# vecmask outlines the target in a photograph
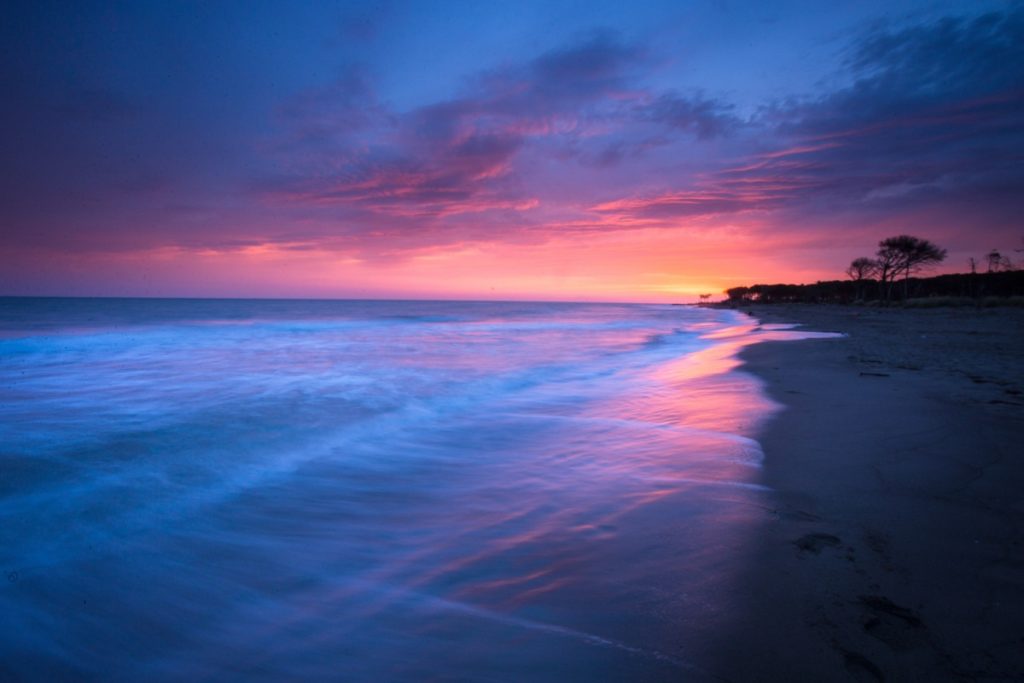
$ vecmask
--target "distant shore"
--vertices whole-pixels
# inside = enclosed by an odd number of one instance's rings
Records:
[[[1024,680],[1024,437],[1024,309],[939,309],[897,310],[800,304],[740,307],[764,322],[801,323],[807,330],[844,332],[847,338],[758,344],[743,351],[744,369],[763,379],[770,396],[785,407],[764,429],[760,439],[766,454],[765,483],[775,491],[775,508],[766,513],[763,536],[738,597],[746,609],[736,616],[735,632],[723,642],[719,672],[728,680],[863,680],[867,681]]]

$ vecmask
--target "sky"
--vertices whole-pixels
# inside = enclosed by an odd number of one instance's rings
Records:
[[[682,301],[742,284],[839,279],[852,258],[872,254],[881,238],[905,232],[929,239],[950,250],[943,271],[966,271],[968,258],[1024,246],[1024,2],[809,1],[533,2],[251,2],[15,2],[0,29],[0,295],[425,298]]]

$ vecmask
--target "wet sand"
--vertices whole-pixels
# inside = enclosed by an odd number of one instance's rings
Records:
[[[765,322],[797,322],[810,330],[844,332],[847,338],[759,344],[743,351],[744,368],[763,379],[770,396],[785,407],[762,431],[766,484],[776,491],[749,575],[740,582],[742,609],[721,652],[720,674],[731,681],[893,681],[1024,680],[1024,309],[881,310],[841,307],[792,305],[743,308]]]

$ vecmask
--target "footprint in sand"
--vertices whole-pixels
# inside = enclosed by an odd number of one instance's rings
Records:
[[[845,668],[858,680],[865,681],[884,681],[885,678],[880,668],[870,660],[858,653],[849,651],[842,650]]]
[[[883,596],[869,596],[861,595],[858,602],[867,612],[863,627],[867,634],[877,639],[896,651],[904,651],[915,648],[926,640],[926,627],[918,615],[910,609],[900,606]]]
[[[800,552],[809,552],[816,555],[821,553],[822,550],[827,547],[835,548],[841,545],[841,539],[835,535],[824,533],[812,533],[803,536],[793,542]]]

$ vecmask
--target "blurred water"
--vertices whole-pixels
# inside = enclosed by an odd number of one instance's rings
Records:
[[[437,302],[0,299],[0,611],[0,678],[18,680],[297,680],[391,681],[454,680],[703,680],[704,653],[734,612],[734,576],[743,565],[765,492],[758,484],[759,448],[749,437],[771,409],[754,379],[734,370],[737,347],[763,339],[806,335],[764,328],[735,312],[669,306]]]

